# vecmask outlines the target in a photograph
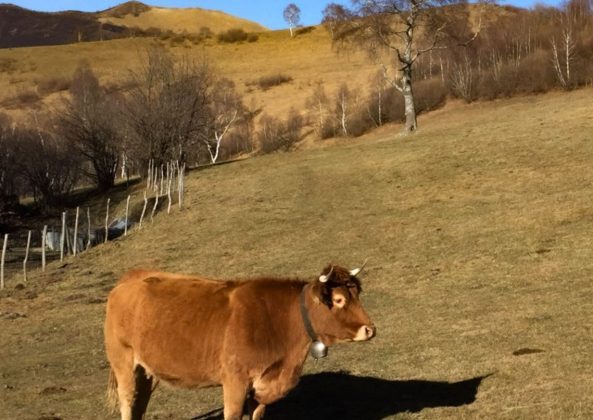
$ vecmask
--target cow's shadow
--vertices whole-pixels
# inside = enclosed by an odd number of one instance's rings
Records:
[[[372,377],[356,376],[343,372],[325,372],[316,374],[303,376],[298,385],[288,396],[267,408],[265,419],[273,419],[294,420],[298,419],[317,420],[335,419],[348,420],[360,419],[377,420],[403,412],[418,412],[425,408],[444,407],[455,407],[474,403],[481,382],[489,375],[472,378],[457,382],[446,382],[422,380],[389,380]]]

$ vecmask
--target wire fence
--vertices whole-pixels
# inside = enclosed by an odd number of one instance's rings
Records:
[[[183,207],[186,165],[180,165],[178,161],[166,163],[158,167],[150,160],[143,197],[143,204],[139,217],[130,210],[131,194],[127,196],[124,215],[114,218],[110,213],[111,198],[107,198],[105,209],[105,223],[101,226],[92,226],[90,206],[86,210],[76,207],[73,217],[66,211],[61,212],[61,226],[51,226],[45,225],[41,231],[35,230],[22,231],[5,235],[1,238],[2,250],[0,257],[0,290],[5,288],[5,279],[18,277],[18,271],[22,270],[22,280],[26,283],[28,270],[35,268],[45,271],[48,262],[59,260],[63,261],[66,256],[71,255],[76,257],[92,247],[129,234],[135,229],[141,229],[148,218],[152,224],[157,210],[166,208],[167,214],[170,214],[175,200],[179,209]]]

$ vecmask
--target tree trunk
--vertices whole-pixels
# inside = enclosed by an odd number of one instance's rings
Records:
[[[405,108],[405,116],[406,120],[405,122],[404,133],[410,133],[417,130],[417,123],[415,106],[412,85],[412,75],[411,66],[405,68],[403,72],[401,92],[404,98]]]

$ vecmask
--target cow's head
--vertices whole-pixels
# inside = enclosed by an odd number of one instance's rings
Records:
[[[322,272],[318,279],[312,283],[312,303],[309,308],[310,314],[315,332],[324,344],[329,345],[339,342],[350,341],[365,341],[374,337],[376,329],[360,302],[361,284],[357,276],[363,268],[350,270],[338,266],[328,265]]]

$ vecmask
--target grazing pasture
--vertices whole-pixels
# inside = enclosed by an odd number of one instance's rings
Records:
[[[224,278],[247,277],[266,274],[291,275],[312,279],[329,260],[353,267],[370,258],[363,276],[363,303],[377,326],[377,336],[372,342],[331,347],[328,359],[307,362],[301,384],[285,399],[270,407],[268,419],[496,418],[593,418],[593,281],[593,90],[583,90],[469,105],[451,104],[420,119],[420,131],[409,137],[397,137],[398,127],[385,127],[368,136],[289,153],[262,156],[189,174],[186,184],[186,208],[156,217],[153,225],[126,238],[93,248],[78,258],[52,263],[46,273],[31,273],[27,286],[15,288],[18,279],[7,279],[7,289],[0,293],[0,417],[4,419],[82,419],[113,418],[102,407],[108,372],[102,341],[105,296],[122,273],[135,266]],[[222,406],[220,389],[174,391],[160,385],[150,403],[148,419],[188,419]]]

